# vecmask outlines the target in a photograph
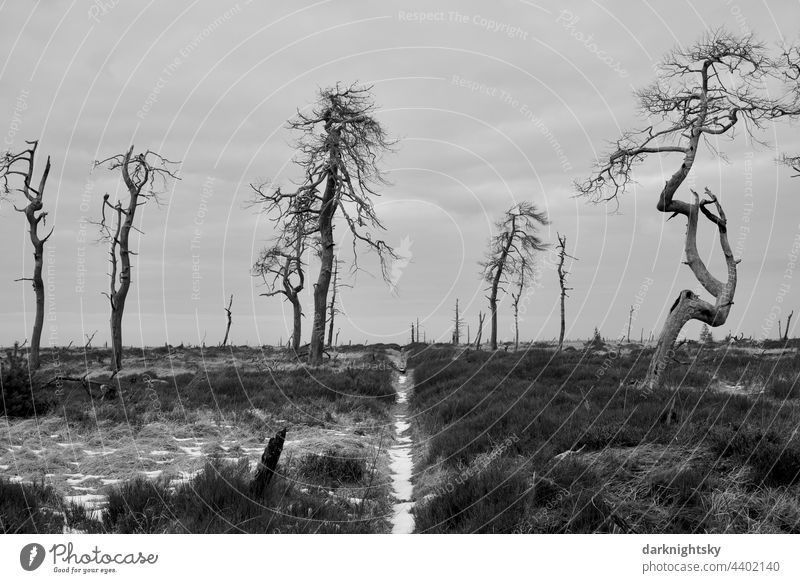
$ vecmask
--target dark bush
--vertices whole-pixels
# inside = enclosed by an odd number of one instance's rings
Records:
[[[255,500],[249,493],[251,474],[247,459],[236,463],[215,460],[210,462],[191,480],[172,489],[161,483],[137,479],[115,490],[109,498],[108,507],[104,514],[104,525],[109,532],[126,533],[333,533],[364,533],[375,532],[374,518],[362,519],[347,501],[336,501],[296,488],[293,481],[280,474],[273,479],[262,500]]]
[[[362,457],[353,457],[335,449],[330,448],[321,454],[308,454],[300,460],[300,472],[311,481],[322,484],[335,486],[343,484],[351,484],[360,482],[366,473],[366,460]]]
[[[709,440],[712,448],[720,457],[732,457],[749,465],[753,470],[752,480],[755,485],[774,486],[788,486],[800,482],[800,439],[789,434],[784,435],[775,430],[762,431],[756,428],[727,426],[715,429],[710,433]]]
[[[0,365],[1,371],[0,376],[0,391],[2,391],[2,399],[0,399],[0,416],[4,415],[8,417],[31,417],[46,413],[49,408],[49,404],[40,398],[36,398],[33,393],[30,377],[25,358],[19,354],[19,345],[15,343],[14,348],[7,351],[7,360]]]
[[[589,450],[596,450],[603,449],[607,447],[614,447],[635,446],[639,444],[643,437],[642,432],[625,424],[604,423],[596,423],[590,426],[579,440],[579,446],[585,447]]]
[[[82,504],[70,503],[64,508],[64,515],[67,526],[84,533],[93,534],[101,534],[106,533],[102,523],[96,519]]]
[[[700,498],[702,493],[709,489],[707,472],[697,468],[669,468],[656,471],[647,477],[653,498],[663,504],[679,504],[696,503]]]
[[[800,379],[797,377],[792,378],[778,377],[779,378],[774,378],[767,382],[766,392],[773,397],[780,400],[800,398]]]
[[[57,534],[63,533],[64,517],[57,511],[61,504],[60,499],[51,486],[40,483],[27,484],[17,483],[11,483],[0,477],[0,533],[5,534]]]
[[[103,516],[103,526],[110,532],[126,534],[148,534],[165,532],[172,516],[171,507],[171,495],[165,483],[151,481],[144,478],[137,478],[114,489],[108,497],[108,504]]]
[[[475,475],[455,475],[441,487],[432,499],[414,507],[415,525],[416,532],[425,533],[511,533],[518,529],[528,506],[532,505],[534,489],[527,482],[525,472],[515,470],[511,465],[497,463]]]

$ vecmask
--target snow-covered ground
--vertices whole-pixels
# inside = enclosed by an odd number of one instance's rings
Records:
[[[413,470],[412,443],[408,418],[408,377],[404,374],[400,374],[396,384],[397,390],[397,405],[394,422],[394,426],[397,440],[395,444],[389,451],[393,493],[397,501],[393,508],[392,529],[392,534],[406,534],[414,531],[414,519],[411,512],[413,488],[412,479]]]

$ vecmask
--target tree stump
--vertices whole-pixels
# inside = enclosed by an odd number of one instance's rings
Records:
[[[271,437],[262,455],[257,467],[256,473],[250,485],[250,492],[253,497],[258,498],[262,497],[265,489],[269,485],[278,463],[283,447],[287,431],[286,427]]]

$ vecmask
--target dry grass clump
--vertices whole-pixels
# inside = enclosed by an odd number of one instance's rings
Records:
[[[493,523],[507,532],[623,532],[652,533],[737,532],[790,532],[796,529],[797,488],[800,483],[800,443],[796,410],[786,383],[798,377],[800,357],[783,353],[770,356],[722,349],[686,351],[685,363],[672,366],[664,389],[645,396],[631,387],[631,382],[644,376],[650,354],[647,349],[600,354],[595,351],[555,352],[541,348],[512,353],[424,347],[409,359],[416,382],[411,401],[417,429],[426,445],[417,460],[420,465],[416,493],[425,500],[419,507],[419,524],[434,532],[470,532],[479,528],[478,524],[445,514],[466,501],[472,514],[480,517],[485,509],[499,508],[493,494],[522,471],[533,491],[518,498],[505,499],[506,506],[515,508],[516,523]],[[487,472],[449,492],[440,490],[462,468],[472,467],[497,444],[510,436],[514,441],[494,465],[516,468],[507,475],[495,476],[485,495],[479,483],[491,479]],[[730,475],[746,482],[730,482]]]
[[[123,533],[365,533],[385,529],[383,516],[374,511],[385,510],[376,504],[357,504],[343,498],[321,494],[304,487],[291,463],[280,466],[281,470],[273,479],[263,499],[254,499],[249,490],[251,471],[245,459],[237,463],[214,461],[207,463],[202,471],[184,483],[172,488],[164,481],[134,480],[112,491],[103,521],[106,532]]]

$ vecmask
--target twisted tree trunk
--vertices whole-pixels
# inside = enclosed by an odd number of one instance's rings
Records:
[[[711,327],[722,326],[726,321],[732,305],[737,281],[737,262],[734,258],[728,241],[726,217],[721,205],[716,198],[706,189],[709,199],[701,202],[698,195],[693,191],[694,203],[685,203],[688,221],[685,245],[686,262],[699,282],[715,299],[715,304],[707,302],[689,290],[682,290],[667,317],[642,387],[645,392],[649,392],[659,387],[663,380],[663,375],[668,363],[674,356],[674,345],[681,330],[688,321],[693,319],[701,321]],[[718,227],[720,244],[727,264],[727,281],[723,283],[711,275],[697,251],[696,236],[699,211]],[[706,206],[713,203],[717,208],[717,216],[707,210]]]

